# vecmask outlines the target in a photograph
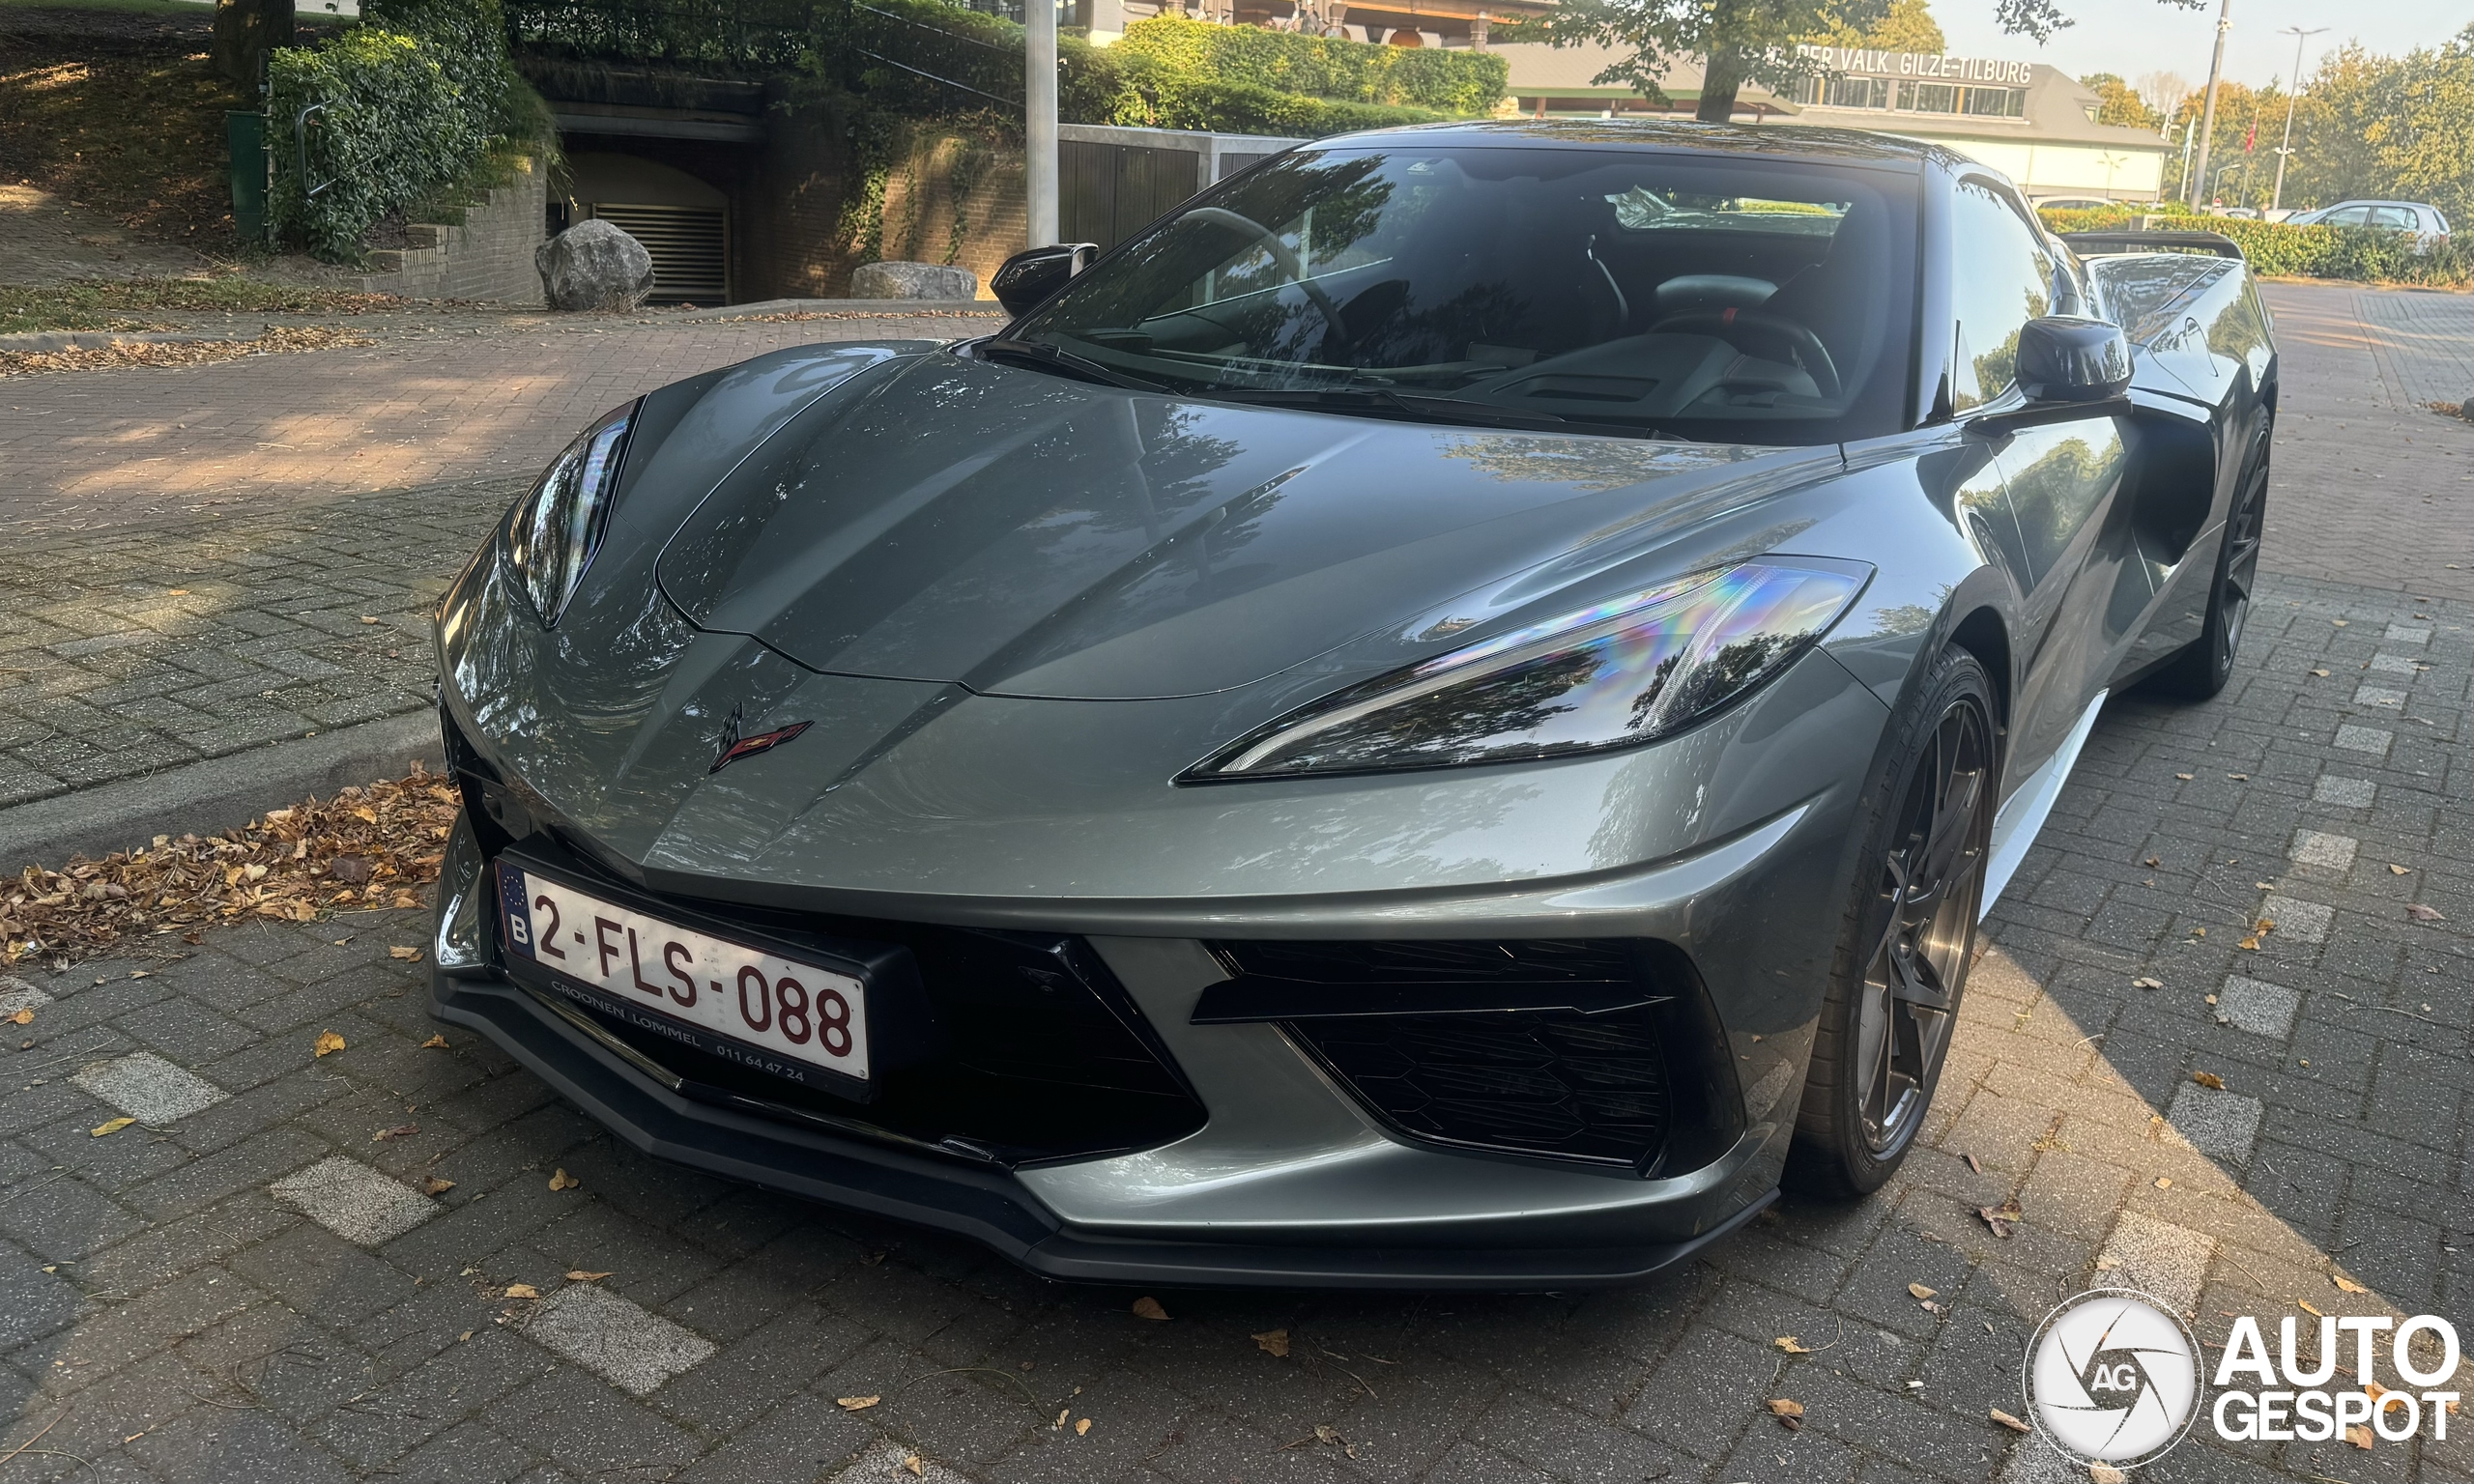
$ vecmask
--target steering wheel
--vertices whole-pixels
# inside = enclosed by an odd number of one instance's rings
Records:
[[[1282,272],[1298,285],[1327,324],[1331,333],[1343,349],[1354,350],[1353,339],[1340,318],[1338,308],[1319,285],[1307,276],[1303,263],[1273,231],[1251,218],[1223,207],[1202,207],[1186,212],[1181,219],[1198,220],[1245,235],[1263,246]]]
[[[1690,328],[1707,330],[1733,343],[1735,330],[1750,330],[1771,333],[1788,342],[1796,360],[1813,381],[1819,395],[1826,399],[1839,396],[1844,388],[1826,345],[1810,328],[1798,322],[1776,315],[1740,309],[1693,310],[1669,317],[1651,327],[1651,334]]]

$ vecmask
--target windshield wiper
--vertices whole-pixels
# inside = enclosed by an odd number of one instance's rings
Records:
[[[1373,412],[1420,421],[1534,430],[1576,432],[1637,438],[1660,438],[1668,436],[1648,425],[1573,418],[1549,413],[1518,411],[1458,398],[1398,392],[1387,389],[1354,387],[1303,390],[1229,388],[1213,388],[1205,394],[1254,403],[1333,412]]]
[[[1025,361],[1044,369],[1061,372],[1077,379],[1125,388],[1161,392],[1170,390],[1161,384],[1120,373],[1086,357],[1042,342],[1033,342],[999,336],[976,342],[970,349],[981,357]]]

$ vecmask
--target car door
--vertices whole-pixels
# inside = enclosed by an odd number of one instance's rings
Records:
[[[2152,594],[2143,564],[2130,559],[2127,522],[2113,519],[2126,463],[2123,429],[2114,417],[2097,414],[2025,429],[1997,441],[1993,448],[2018,531],[2023,622],[2015,648],[2024,661],[2012,717],[2010,779],[2022,779],[2058,748],[2102,685]],[[1952,407],[1958,414],[2017,402],[2015,368],[2020,330],[2028,320],[2066,309],[2082,310],[2076,280],[2049,249],[2006,186],[1984,177],[1963,177],[1955,186],[1952,208],[1952,301],[1957,323]]]

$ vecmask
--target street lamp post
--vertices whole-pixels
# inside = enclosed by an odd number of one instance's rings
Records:
[[[2216,35],[2203,107],[2196,168],[2191,187],[2195,193],[2188,204],[2196,208],[2201,205],[2196,192],[2206,189],[2209,184],[2208,163],[2217,98],[2217,88],[2221,72],[2227,36],[2230,29],[2229,9],[2231,0],[2220,0],[2220,14],[2216,25]]]
[[[2288,158],[2291,153],[2290,140],[2295,104],[2298,100],[2304,43],[2308,36],[2324,32],[2330,28],[2317,28],[2281,27],[2281,34],[2293,34],[2296,38],[2296,60],[2281,144],[2277,152],[2278,163],[2270,211],[2281,209],[2282,187]]]
[[[1026,246],[1038,247],[1053,243],[1059,239],[1058,73],[1056,0],[1027,0],[1023,11],[1026,25],[1025,123]]]

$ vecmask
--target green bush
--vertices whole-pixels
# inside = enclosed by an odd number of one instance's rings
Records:
[[[276,162],[269,211],[279,234],[305,243],[315,255],[331,261],[358,261],[365,233],[380,220],[466,171],[481,157],[490,140],[487,116],[476,110],[441,63],[436,46],[413,37],[361,24],[314,48],[277,48],[269,58],[268,128]],[[295,120],[310,104],[324,104],[303,131],[305,148],[296,144]]]
[[[880,106],[915,116],[946,116],[984,108],[1019,127],[1024,32],[1017,24],[937,0],[865,0],[851,9],[842,28],[820,31],[809,67],[829,77],[839,62],[843,86]],[[1447,116],[1432,109],[1331,100],[1185,69],[1136,46],[1097,47],[1071,34],[1059,37],[1059,114],[1064,122],[1316,137],[1358,129],[1434,121]],[[957,90],[917,75],[920,71],[963,86]],[[1238,29],[1173,23],[1196,31]],[[1366,52],[1394,50],[1351,43]]]
[[[1504,96],[1508,80],[1508,60],[1498,55],[1475,51],[1397,47],[1238,26],[1215,25],[1164,14],[1134,23],[1114,49],[1150,58],[1182,74],[1308,97],[1353,102],[1415,106],[1463,115],[1488,112]]]
[[[1445,116],[1429,109],[1327,100],[1186,71],[1122,45],[1101,49],[1068,37],[1061,40],[1060,115],[1067,122],[1278,135],[1311,138],[1354,130],[1437,121]]]
[[[505,22],[499,0],[365,0],[360,14],[365,24],[424,42],[450,81],[462,92],[466,107],[482,115],[493,134],[508,132],[510,97],[518,81],[506,54]]]
[[[2452,243],[2420,253],[2412,234],[2381,229],[2266,222],[2253,219],[2201,215],[2167,208],[2164,214],[2175,216],[2174,227],[2217,232],[2238,243],[2254,271],[2263,276],[2312,277],[2362,282],[2388,282],[2431,286],[2460,286],[2474,282],[2474,253]],[[2048,226],[2060,233],[2136,228],[2144,211],[2124,207],[2041,213]]]

